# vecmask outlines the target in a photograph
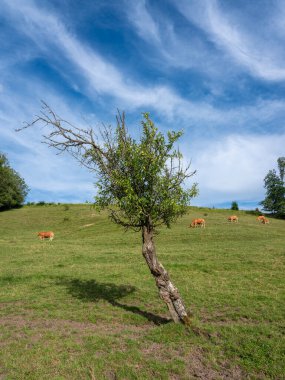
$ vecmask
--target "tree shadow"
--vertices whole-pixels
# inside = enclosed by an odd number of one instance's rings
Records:
[[[141,316],[145,318],[156,325],[168,324],[171,320],[149,312],[141,310],[138,306],[130,306],[117,301],[118,300],[134,292],[136,288],[130,285],[118,285],[111,283],[100,283],[95,280],[66,279],[65,279],[62,279],[59,281],[60,285],[65,285],[72,296],[79,299],[87,301],[96,302],[103,300],[109,302],[112,306],[121,308],[127,311]]]

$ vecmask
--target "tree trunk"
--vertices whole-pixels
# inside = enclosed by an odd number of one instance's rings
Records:
[[[143,242],[142,253],[153,276],[154,276],[159,292],[160,296],[167,305],[169,311],[172,318],[175,323],[179,323],[180,322],[189,325],[190,323],[190,319],[187,313],[182,299],[177,289],[170,280],[170,278],[167,272],[157,259],[155,247],[153,239],[153,228],[145,226],[142,229],[142,236]]]

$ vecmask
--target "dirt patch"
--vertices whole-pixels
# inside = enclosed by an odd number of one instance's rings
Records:
[[[31,342],[35,342],[48,332],[55,332],[64,337],[72,336],[76,341],[79,340],[81,341],[83,337],[94,334],[108,336],[122,334],[135,339],[136,338],[155,327],[150,324],[138,325],[140,326],[120,323],[113,321],[109,323],[106,321],[99,321],[95,323],[56,319],[35,319],[28,316],[16,316],[11,315],[9,316],[0,317],[0,326],[10,330],[11,334],[9,340],[17,340],[28,337],[27,330],[33,332],[32,336],[28,336]],[[4,346],[7,342],[0,343]]]
[[[142,353],[147,356],[163,362],[171,362],[175,357],[185,361],[185,373],[183,378],[191,379],[214,380],[245,380],[249,378],[243,370],[237,366],[233,366],[228,362],[226,360],[215,363],[211,363],[209,358],[207,358],[207,352],[200,348],[195,347],[191,348],[189,352],[184,352],[182,348],[177,350],[167,348],[165,345],[157,343],[152,343],[147,347],[140,349]],[[171,374],[170,379],[174,380],[182,378],[179,375]]]
[[[243,315],[243,316],[236,315],[236,316],[231,315],[231,312],[235,312],[237,310],[227,309],[222,309],[224,310],[219,310],[215,311],[210,314],[210,313],[204,310],[201,310],[200,315],[200,321],[203,323],[208,323],[213,324],[218,326],[238,324],[251,325],[255,325],[260,323],[260,321],[251,318]]]
[[[191,352],[187,359],[187,375],[194,379],[194,378],[206,380],[215,380],[219,379],[226,380],[243,380],[248,379],[247,375],[240,368],[236,366],[231,366],[225,362],[217,364],[218,369],[212,367],[208,361],[206,357],[205,353],[202,349],[196,348],[191,351]]]

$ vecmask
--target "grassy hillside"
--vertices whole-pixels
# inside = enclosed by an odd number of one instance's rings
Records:
[[[193,330],[169,322],[167,310],[158,296],[154,281],[141,255],[141,235],[131,232],[124,232],[117,226],[110,223],[106,215],[97,213],[87,205],[32,206],[0,213],[0,379],[193,379],[284,379],[284,286],[285,221],[270,219],[270,225],[259,224],[254,216],[239,211],[239,224],[229,224],[226,219],[231,212],[224,210],[211,210],[194,208],[170,230],[162,229],[156,241],[158,255],[184,299],[186,305],[192,312]],[[205,217],[207,225],[205,229],[190,229],[186,227],[194,217]],[[53,242],[37,240],[36,231],[53,230],[56,236]]]

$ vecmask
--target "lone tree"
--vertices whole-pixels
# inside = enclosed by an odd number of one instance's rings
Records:
[[[285,157],[281,157],[277,160],[279,172],[279,176],[275,169],[269,171],[264,180],[264,186],[266,190],[266,196],[264,200],[260,203],[264,210],[271,212],[275,214],[279,217],[285,217],[285,186],[284,181],[285,161]]]
[[[235,201],[233,201],[231,205],[231,210],[239,210],[238,203]]]
[[[29,189],[24,180],[15,170],[10,167],[7,157],[2,153],[0,153],[0,211],[16,208],[22,206]]]
[[[157,129],[147,113],[143,114],[141,138],[138,142],[132,138],[126,128],[124,114],[117,113],[117,126],[115,130],[110,127],[103,126],[98,137],[92,129],[85,130],[75,127],[55,114],[51,108],[44,103],[40,115],[22,129],[38,124],[48,125],[51,129],[48,134],[44,136],[44,142],[62,152],[67,151],[81,163],[96,174],[98,191],[95,199],[95,203],[99,209],[108,209],[111,220],[125,228],[141,232],[142,238],[142,253],[158,288],[160,296],[167,305],[173,321],[189,324],[190,320],[182,299],[177,289],[171,281],[168,272],[158,260],[154,242],[154,238],[157,227],[163,225],[169,226],[180,216],[186,213],[191,198],[197,194],[197,188],[196,184],[186,191],[182,186],[185,179],[192,176],[195,172],[189,172],[189,166],[183,169],[181,153],[173,147],[183,132],[167,132],[167,139]]]

